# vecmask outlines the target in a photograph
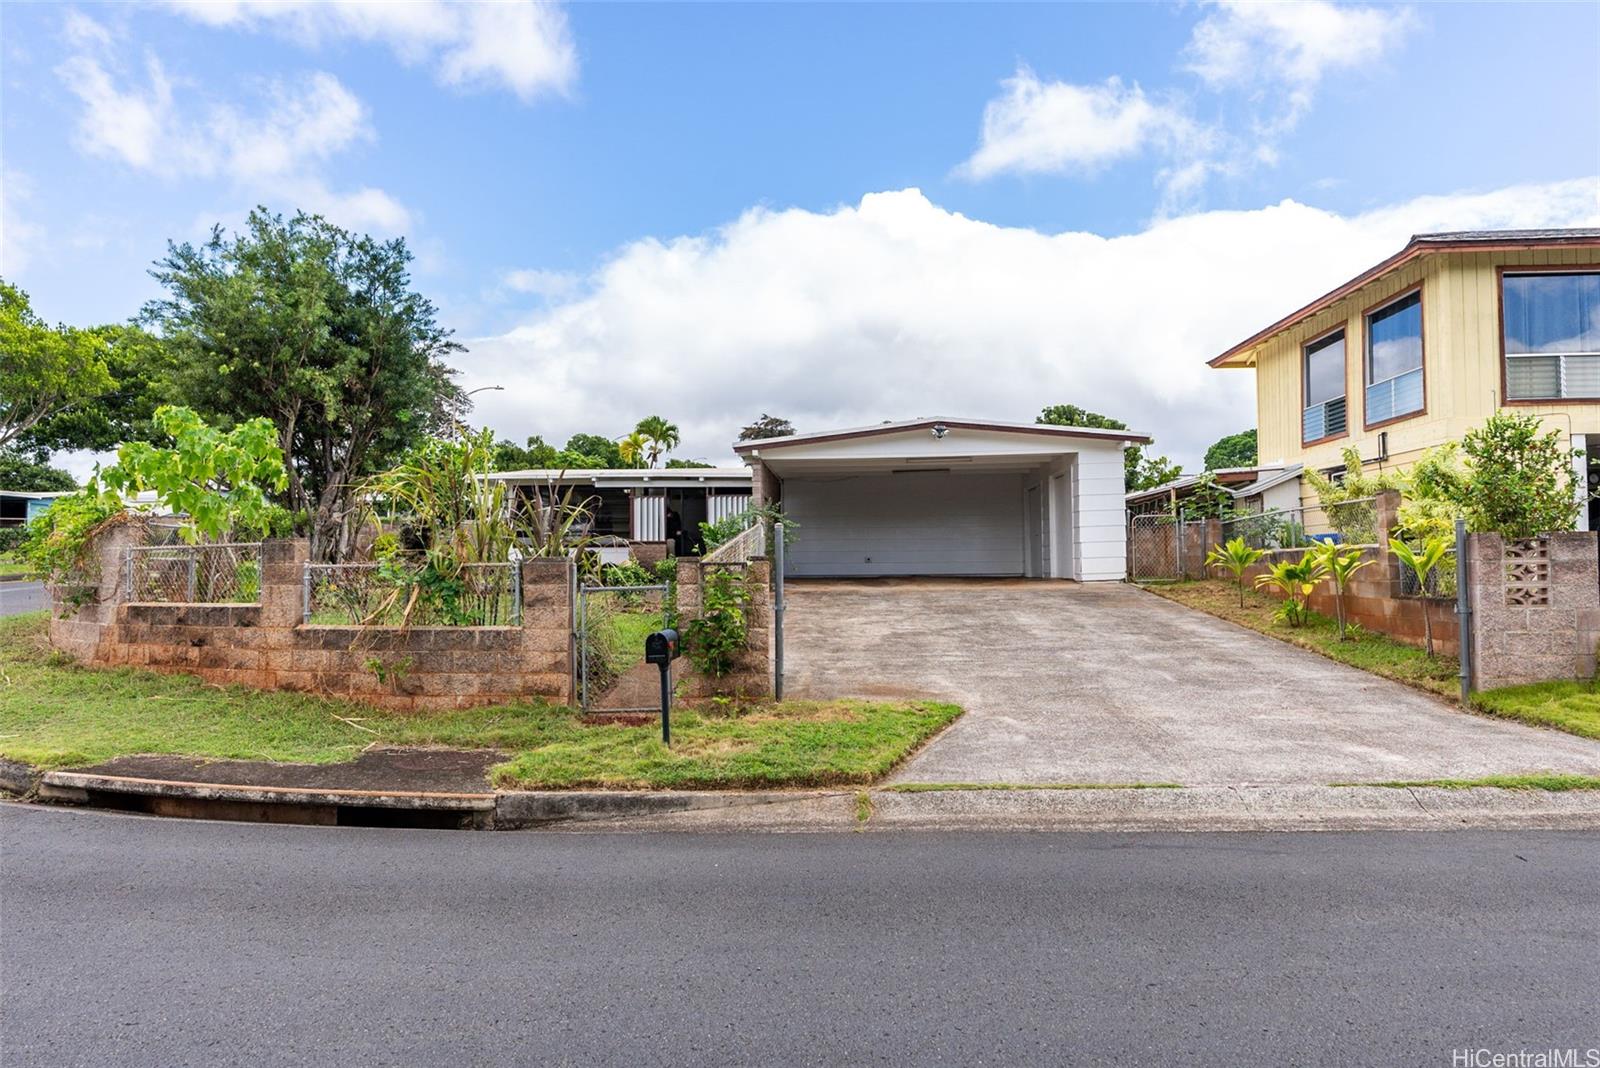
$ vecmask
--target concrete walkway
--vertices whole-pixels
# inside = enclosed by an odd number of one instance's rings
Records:
[[[1465,713],[1433,697],[1254,633],[1126,585],[963,580],[791,582],[786,623],[787,693],[796,697],[922,695],[961,703],[968,713],[901,770],[894,781],[1051,783],[1174,782],[1188,786],[1260,783],[1311,784],[1452,778],[1544,771],[1600,774],[1600,742]]]

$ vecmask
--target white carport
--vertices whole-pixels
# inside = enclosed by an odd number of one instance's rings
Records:
[[[929,418],[863,428],[738,443],[734,448],[752,468],[756,498],[779,502],[799,529],[786,557],[786,575],[797,577],[910,576],[1015,576],[1119,581],[1126,575],[1123,518],[1123,445],[1150,441],[1138,432]]]

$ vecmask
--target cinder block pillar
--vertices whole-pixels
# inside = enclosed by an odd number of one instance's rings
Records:
[[[266,540],[262,545],[260,596],[262,605],[261,626],[274,629],[292,629],[303,622],[305,581],[305,566],[309,559],[309,541],[303,538]]]
[[[574,592],[576,564],[570,557],[524,559],[521,564],[522,594],[523,668],[533,679],[533,687],[539,693],[569,704],[576,698],[573,687],[574,639]]]

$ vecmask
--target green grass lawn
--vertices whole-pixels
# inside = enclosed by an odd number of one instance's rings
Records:
[[[9,555],[0,555],[0,576],[20,575],[27,574],[31,571],[30,567],[17,558]]]
[[[1483,711],[1532,724],[1552,727],[1575,734],[1600,739],[1600,690],[1593,683],[1580,681],[1552,681],[1480,692],[1473,696],[1474,705]]]
[[[1206,580],[1164,584],[1150,588],[1150,592],[1372,673],[1451,698],[1459,696],[1458,663],[1455,657],[1440,655],[1430,658],[1421,649],[1371,631],[1360,632],[1355,640],[1340,642],[1335,621],[1314,613],[1307,625],[1295,628],[1274,618],[1278,600],[1250,589],[1245,592],[1245,606],[1240,608],[1238,588],[1232,581]]]
[[[510,758],[494,770],[497,784],[528,788],[586,786],[684,788],[807,786],[868,783],[885,773],[960,713],[953,705],[912,702],[853,702],[760,704],[736,711],[679,709],[674,716],[674,748],[662,747],[657,726],[586,725],[572,709],[537,702],[439,713],[391,713],[344,701],[214,686],[189,676],[79,667],[48,648],[44,612],[0,620],[0,756],[48,767],[79,766],[139,753],[317,763],[352,760],[369,744],[497,748]]]

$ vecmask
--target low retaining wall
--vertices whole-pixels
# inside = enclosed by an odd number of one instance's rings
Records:
[[[1355,574],[1345,591],[1346,619],[1364,628],[1419,647],[1425,646],[1426,626],[1431,626],[1435,651],[1452,656],[1459,655],[1459,626],[1453,598],[1401,596],[1401,562],[1383,547],[1364,546],[1363,557],[1371,562]],[[1311,609],[1330,618],[1336,618],[1337,608],[1332,582],[1324,580],[1309,598]],[[1246,583],[1251,584],[1274,563],[1284,559],[1298,559],[1305,549],[1273,550],[1246,572]],[[1263,591],[1280,597],[1279,591],[1269,587]]]
[[[121,559],[132,538],[118,530],[97,548],[100,575],[93,599],[63,618],[59,600],[50,625],[51,644],[86,664],[134,666],[158,671],[190,673],[215,683],[333,695],[399,710],[437,710],[536,698],[565,703],[571,701],[572,625],[572,563],[562,558],[522,561],[522,625],[490,627],[371,627],[303,624],[302,574],[308,551],[305,540],[272,540],[263,544],[260,602],[255,604],[126,603],[123,598]]]
[[[1533,540],[1507,542],[1498,534],[1469,535],[1469,593],[1473,614],[1473,671],[1475,688],[1485,689],[1550,680],[1595,678],[1596,648],[1600,640],[1600,536],[1592,532],[1557,533]]]

